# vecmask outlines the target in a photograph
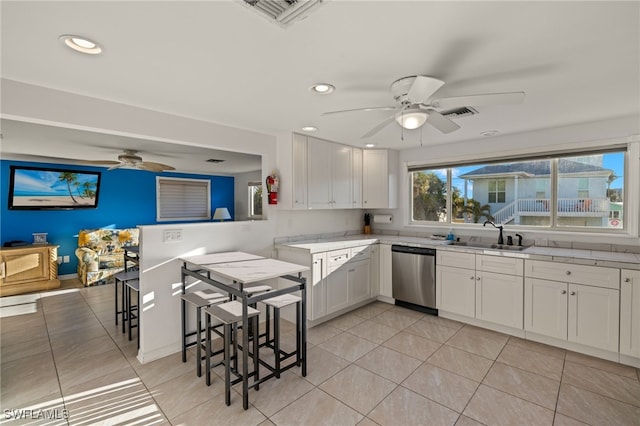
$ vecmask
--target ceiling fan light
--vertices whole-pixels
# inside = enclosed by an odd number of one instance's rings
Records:
[[[427,113],[423,111],[419,110],[406,110],[398,113],[395,118],[398,123],[404,128],[410,130],[416,129],[424,125],[428,117]]]

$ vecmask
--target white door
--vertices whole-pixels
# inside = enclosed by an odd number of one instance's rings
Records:
[[[511,327],[523,329],[523,278],[519,276],[491,273],[492,272],[477,272],[478,278],[476,281],[476,318]]]
[[[348,267],[348,280],[349,302],[351,305],[370,299],[370,260],[362,260],[364,261],[353,262],[347,265]]]
[[[623,269],[621,274],[620,321],[620,353],[640,358],[640,271]]]
[[[314,320],[326,316],[326,287],[325,282],[326,260],[326,253],[313,254],[312,260],[311,281],[311,288],[307,290],[307,298],[309,307],[307,316],[309,320]]]
[[[439,266],[436,270],[436,298],[438,302],[437,309],[470,317],[475,317],[475,271],[466,269],[443,266]]]
[[[324,209],[331,208],[331,149],[333,144],[312,138],[308,138],[307,153],[308,153],[307,164],[308,171],[307,200],[308,209]]]
[[[560,339],[567,339],[567,283],[531,278],[525,278],[524,309],[524,328],[525,330]]]
[[[575,342],[616,352],[618,351],[619,335],[619,290],[573,284],[569,284],[569,298],[568,307],[569,311],[568,322],[568,340]]]
[[[336,144],[332,144],[331,175],[330,173],[331,183],[331,207],[343,209],[346,208],[352,208],[352,153],[352,148],[344,145]]]
[[[348,264],[344,264],[339,267],[329,271],[326,280],[327,315],[345,308],[349,306],[348,295]]]

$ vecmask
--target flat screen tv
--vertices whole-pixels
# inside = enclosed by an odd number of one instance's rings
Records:
[[[14,210],[49,210],[72,209],[87,209],[96,208],[98,204],[101,172],[99,172],[52,168],[19,166],[10,166],[10,176],[8,202],[8,208]]]

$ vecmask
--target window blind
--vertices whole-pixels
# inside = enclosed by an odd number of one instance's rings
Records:
[[[210,199],[210,181],[202,179],[193,179],[177,178],[157,177],[157,221],[164,221],[189,220],[207,220],[211,218]]]

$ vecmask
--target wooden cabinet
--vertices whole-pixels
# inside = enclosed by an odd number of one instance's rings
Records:
[[[640,271],[623,269],[621,272],[620,315],[620,353],[638,358],[640,358]]]
[[[540,334],[611,351],[618,351],[619,340],[620,272],[617,268],[610,268],[531,260],[525,262],[525,330]]]
[[[61,287],[58,279],[57,245],[31,245],[22,247],[4,248],[0,249],[0,296],[6,296],[57,288]]]
[[[444,311],[466,316],[471,317],[475,317],[475,300],[476,294],[475,277],[475,254],[438,250],[436,254],[436,298],[437,308]]]
[[[509,257],[481,255],[476,255],[476,299],[475,318],[519,329],[523,329],[523,260]]]
[[[398,164],[397,152],[392,150],[363,150],[363,208],[397,208]]]
[[[307,162],[308,176],[307,186],[308,208],[314,209],[343,208],[353,208],[352,191],[352,162],[352,148],[345,145],[337,144],[309,137],[307,146],[308,154]]]

